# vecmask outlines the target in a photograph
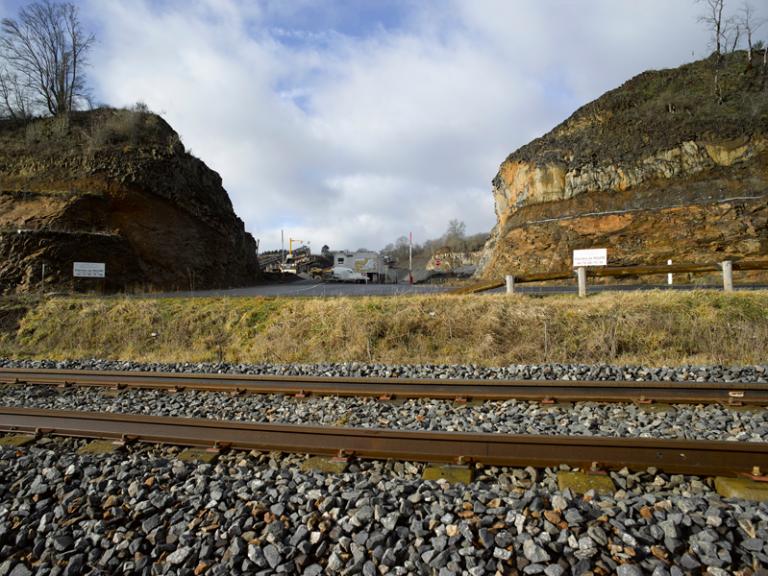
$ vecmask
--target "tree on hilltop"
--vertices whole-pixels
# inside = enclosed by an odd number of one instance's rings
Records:
[[[698,21],[704,24],[710,30],[712,37],[710,41],[716,55],[720,57],[723,51],[723,45],[727,44],[729,32],[731,31],[733,23],[732,19],[724,18],[724,0],[697,0],[697,2],[705,5],[705,13],[699,16]]]
[[[88,53],[94,42],[94,36],[83,29],[79,19],[78,8],[73,4],[42,0],[20,9],[17,19],[5,18],[0,21],[0,106],[4,107],[5,114],[15,117],[26,117],[31,114],[30,103],[54,116],[65,114],[77,108],[80,103],[87,98],[87,86],[84,72]]]
[[[766,21],[764,18],[760,18],[756,16],[754,8],[750,3],[745,1],[742,6],[737,22],[741,29],[745,32],[747,41],[747,57],[750,68],[752,66],[753,56],[753,52],[755,45],[753,42],[753,36]]]

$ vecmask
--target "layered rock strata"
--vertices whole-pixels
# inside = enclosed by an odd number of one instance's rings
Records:
[[[610,265],[665,264],[668,258],[678,263],[698,263],[765,256],[768,251],[768,99],[763,70],[744,70],[745,54],[737,53],[727,57],[723,74],[726,100],[719,104],[710,91],[714,60],[702,60],[677,69],[644,73],[582,108],[549,133],[514,152],[502,164],[493,182],[497,222],[482,257],[478,274],[488,278],[510,273],[568,270],[573,249],[607,247]]]
[[[0,292],[23,291],[40,288],[45,264],[46,289],[68,288],[116,291],[136,289],[172,290],[237,286],[253,282],[259,276],[255,241],[235,214],[219,175],[185,150],[176,132],[158,116],[144,112],[104,109],[63,118],[41,119],[23,124],[7,121],[0,124]],[[71,278],[74,261],[105,262],[108,275],[102,283]]]

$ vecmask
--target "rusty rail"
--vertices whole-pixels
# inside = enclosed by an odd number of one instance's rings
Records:
[[[715,263],[705,264],[644,265],[619,267],[593,267],[587,268],[587,277],[625,277],[655,275],[661,275],[671,273],[697,273],[720,272],[720,265]],[[515,284],[549,281],[573,279],[575,275],[574,270],[567,271],[539,272],[514,275]],[[506,281],[491,281],[458,288],[448,293],[457,295],[477,293],[504,287]],[[768,261],[733,261],[733,271],[745,271],[768,270]]]
[[[720,403],[730,405],[768,405],[768,384],[733,382],[599,381],[529,380],[468,380],[350,377],[271,376],[212,374],[190,374],[110,371],[24,369],[0,368],[0,382],[8,385],[23,384],[56,386],[101,387],[163,390],[176,392],[185,390],[238,393],[304,395],[367,396],[387,399],[400,398],[425,398],[476,401],[509,399],[555,402],[594,401],[605,402],[670,403]]]
[[[204,419],[171,418],[131,415],[0,408],[0,431],[148,442],[201,447],[230,447],[234,449],[295,452],[301,453],[440,462],[478,462],[495,465],[547,467],[562,464],[588,466],[594,463],[606,468],[629,468],[640,471],[652,466],[671,472],[705,475],[718,474],[750,474],[757,467],[768,470],[768,443],[748,443],[569,436],[535,436],[471,433],[431,432],[415,432],[381,429],[365,429],[286,425],[236,423]]]

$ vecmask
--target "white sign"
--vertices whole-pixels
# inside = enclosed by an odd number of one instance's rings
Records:
[[[582,250],[573,250],[573,268],[593,266],[607,266],[607,249],[584,249]]]
[[[100,278],[105,278],[106,268],[105,263],[83,262],[74,262],[73,267],[73,277]]]

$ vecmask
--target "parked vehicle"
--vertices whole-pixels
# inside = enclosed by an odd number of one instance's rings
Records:
[[[354,271],[352,268],[340,266],[336,266],[331,269],[331,274],[328,281],[363,283],[367,283],[368,279],[367,275]]]

